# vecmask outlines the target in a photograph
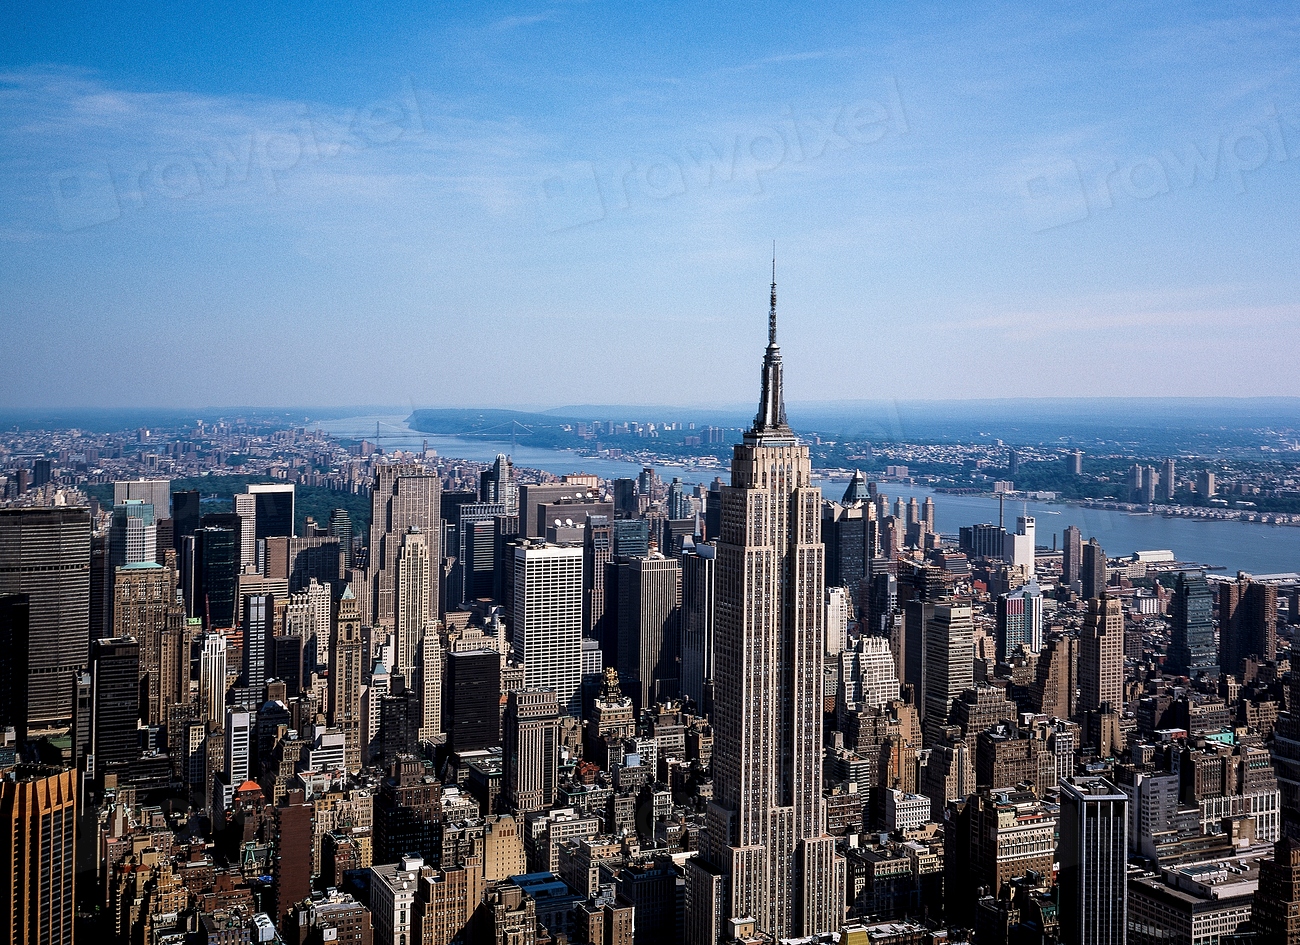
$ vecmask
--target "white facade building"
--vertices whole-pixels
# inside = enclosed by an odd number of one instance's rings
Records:
[[[524,665],[525,689],[555,691],[561,714],[581,715],[583,559],[585,550],[577,545],[568,547],[551,545],[536,540],[528,545],[516,548],[514,564],[515,610],[512,658]]]

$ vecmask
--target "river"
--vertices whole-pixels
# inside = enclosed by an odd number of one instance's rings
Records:
[[[1272,526],[1255,523],[1168,518],[1051,503],[1007,501],[1005,511],[1007,524],[1014,529],[1015,518],[1025,508],[1036,520],[1038,546],[1052,548],[1054,536],[1059,548],[1063,529],[1072,524],[1080,527],[1084,540],[1095,536],[1110,557],[1123,557],[1140,550],[1170,550],[1181,560],[1221,567],[1232,573],[1242,570],[1258,574],[1300,571],[1300,527]],[[441,456],[490,463],[500,451],[510,453],[515,464],[558,474],[584,471],[604,478],[635,477],[642,463],[582,456],[573,451],[516,445],[513,450],[508,442],[425,434],[410,430],[403,416],[369,416],[317,422],[315,428],[342,438],[374,438],[376,421],[380,424],[380,444],[386,449],[419,450],[425,443]],[[892,498],[934,498],[936,526],[942,534],[955,536],[961,526],[997,521],[998,500],[985,496],[941,494],[922,486],[880,483],[880,489]],[[672,467],[656,466],[661,478],[681,477],[687,484],[708,483],[717,475],[729,482],[728,471],[703,467]],[[838,499],[847,483],[824,478],[818,482],[827,498]]]

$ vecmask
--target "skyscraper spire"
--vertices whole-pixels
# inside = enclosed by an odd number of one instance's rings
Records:
[[[776,344],[776,292],[775,269],[775,240],[773,244],[772,274],[769,319],[769,347],[774,347]]]
[[[765,353],[762,371],[760,408],[751,431],[747,436],[792,438],[793,434],[788,425],[784,409],[781,353],[776,341],[775,243],[773,253],[773,280],[771,284],[769,319],[769,343]]]
[[[684,941],[689,945],[713,945],[736,936],[732,919],[752,921],[756,937],[767,941],[825,935],[841,928],[846,898],[846,863],[826,829],[826,806],[822,789],[822,683],[825,667],[825,552],[821,532],[822,492],[811,483],[810,448],[799,443],[785,420],[782,398],[782,362],[775,331],[775,275],[773,271],[768,344],[763,363],[761,403],[753,427],[733,449],[730,486],[721,491],[722,521],[732,523],[719,536],[716,559],[713,793],[697,857],[688,862]]]

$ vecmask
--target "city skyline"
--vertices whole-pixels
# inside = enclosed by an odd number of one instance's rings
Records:
[[[947,396],[1113,393],[1120,396],[1300,394],[1288,371],[1227,372],[1216,354],[1247,332],[1270,337],[1275,356],[1294,354],[1296,157],[1300,152],[1294,13],[1282,7],[1229,16],[1172,8],[1153,18],[1127,8],[1043,13],[1008,3],[942,17],[925,8],[769,6],[739,18],[723,11],[700,14],[687,35],[640,8],[541,7],[516,11],[332,11],[298,30],[294,10],[264,24],[236,11],[194,32],[186,20],[139,3],[90,22],[37,9],[18,11],[0,65],[5,179],[0,254],[7,320],[36,329],[7,334],[0,408],[28,406],[34,390],[53,405],[209,404],[232,389],[253,405],[336,400],[324,363],[341,339],[380,403],[457,404],[485,401],[476,371],[438,352],[486,342],[508,364],[576,336],[618,351],[644,336],[679,340],[678,367],[702,402],[735,402],[746,381],[751,292],[775,236],[784,274],[793,401],[891,396],[914,377],[909,358],[874,358],[874,350],[916,351],[938,377],[977,361],[999,367]],[[608,358],[548,378],[553,403],[586,402],[593,387],[654,403],[680,400],[640,358]],[[130,372],[129,363],[167,351],[219,349],[251,331],[285,354],[271,378],[252,360],[198,358],[189,372]],[[492,405],[535,402],[524,382],[504,374],[489,392]]]
[[[15,945],[267,943],[314,945],[1300,945],[1300,382],[1288,368],[1300,355],[1300,10],[1288,6],[789,3],[728,6],[556,0],[506,5],[225,4],[208,10],[131,0],[105,8],[12,7],[0,50],[0,658],[0,938]]]

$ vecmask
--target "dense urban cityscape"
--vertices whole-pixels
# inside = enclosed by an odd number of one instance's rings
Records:
[[[829,496],[814,484],[810,450],[787,420],[774,281],[757,414],[733,446],[729,483],[665,482],[651,466],[621,479],[516,469],[505,452],[488,464],[340,439],[302,427],[236,420],[112,434],[15,428],[5,434],[0,539],[0,824],[15,855],[3,873],[5,922],[12,942],[240,943],[708,945],[767,942],[858,945],[927,943],[1294,942],[1300,933],[1300,690],[1290,664],[1300,573],[1258,575],[1184,563],[1168,548],[1115,557],[1071,524],[1047,545],[1033,515],[937,531],[934,496],[889,499],[890,482],[911,481],[900,461]],[[1005,502],[1032,461],[1084,476],[1083,451],[1000,447],[955,462]],[[1125,498],[1141,509],[1185,498],[1226,504],[1208,467],[1183,480],[1171,460],[1130,469]]]
[[[1300,38],[1300,5],[1180,3],[582,2],[119,3],[8,3],[0,14],[0,845],[0,945],[1300,945]]]

